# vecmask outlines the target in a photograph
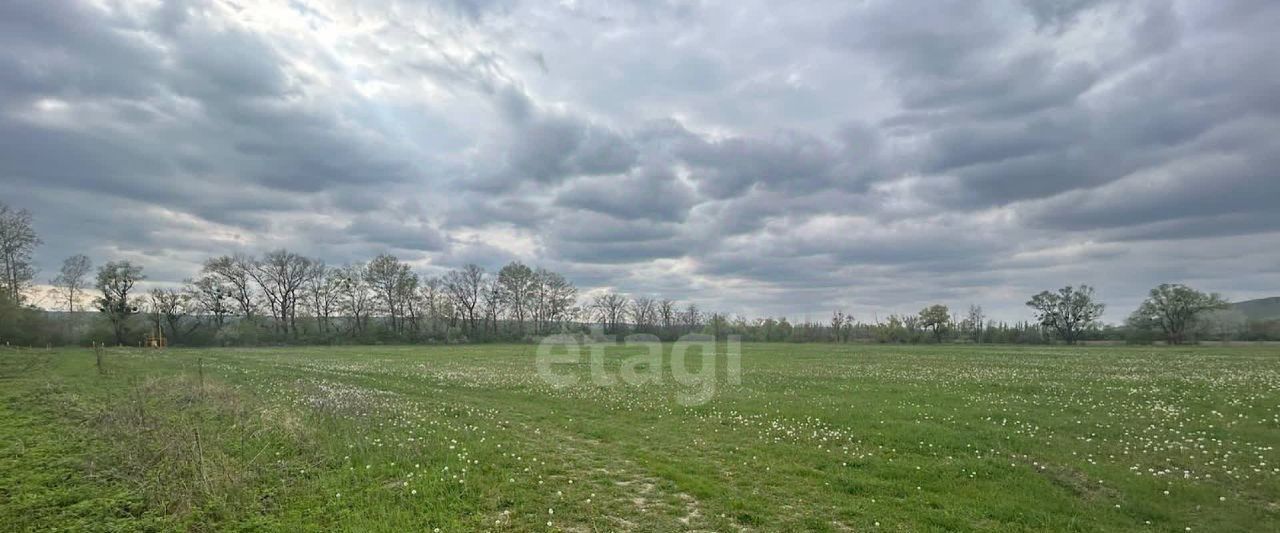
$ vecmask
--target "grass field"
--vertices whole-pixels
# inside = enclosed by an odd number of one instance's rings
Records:
[[[106,350],[104,375],[99,375],[91,349],[0,351],[0,522],[5,530],[277,530],[493,531],[856,530],[1275,531],[1280,529],[1280,353],[1275,347],[1097,348],[951,346],[743,345],[741,385],[721,383],[709,402],[685,407],[675,400],[682,387],[667,377],[653,384],[554,388],[537,377],[532,346],[294,348],[227,350]],[[638,350],[618,347],[606,352],[610,370]],[[588,373],[583,363],[558,371]]]

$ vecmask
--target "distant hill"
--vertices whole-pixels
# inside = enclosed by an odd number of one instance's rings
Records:
[[[1240,311],[1246,315],[1249,320],[1267,320],[1280,319],[1280,297],[1271,297],[1240,302],[1232,304],[1231,308]]]

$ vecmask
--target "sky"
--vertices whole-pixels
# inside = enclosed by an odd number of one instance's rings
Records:
[[[1029,318],[1024,303],[1035,291],[1088,283],[1109,306],[1104,321],[1121,322],[1156,283],[1183,283],[1237,300],[1280,295],[1280,5],[1271,1],[1026,0],[836,1],[207,0],[0,1],[0,202],[31,211],[44,242],[35,255],[45,281],[71,253],[142,264],[152,285],[173,284],[194,276],[207,256],[288,248],[339,265],[390,252],[429,276],[472,262],[492,270],[513,259],[562,272],[585,293],[607,290],[672,298],[742,315],[822,320],[839,308],[867,321],[941,302],[959,310],[976,303],[1000,320]]]

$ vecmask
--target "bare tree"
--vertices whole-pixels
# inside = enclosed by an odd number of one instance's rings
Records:
[[[985,325],[985,315],[982,307],[977,305],[970,305],[967,316],[964,322],[967,331],[975,343],[982,343]]]
[[[503,300],[500,288],[496,278],[486,278],[482,281],[481,290],[481,314],[484,320],[485,331],[496,335],[499,330],[499,317],[503,304]]]
[[[101,296],[95,302],[99,310],[108,318],[112,325],[116,343],[120,345],[124,344],[128,328],[128,319],[137,313],[139,307],[130,295],[136,283],[144,279],[142,268],[127,261],[105,263],[98,271],[96,281],[96,288],[101,292]]]
[[[264,255],[262,259],[253,263],[253,268],[248,272],[266,297],[275,319],[277,328],[280,332],[297,334],[296,315],[298,301],[301,295],[301,289],[306,280],[311,269],[311,259],[281,248]]]
[[[640,332],[648,333],[652,332],[653,326],[656,321],[657,308],[654,299],[649,297],[641,296],[633,298],[628,309],[635,331]]]
[[[407,297],[413,293],[412,287],[416,285],[416,276],[410,270],[409,266],[393,255],[379,254],[366,266],[366,278],[376,297],[376,301],[387,318],[389,329],[397,334],[403,331],[402,318],[406,313]]]
[[[622,329],[624,326],[626,310],[628,299],[620,294],[609,292],[598,294],[593,298],[590,307],[598,320],[604,327],[608,333],[618,334],[623,333]]]
[[[432,276],[424,279],[419,286],[419,292],[423,315],[426,319],[430,334],[434,334],[438,325],[442,322],[447,304],[443,287],[443,281],[438,277]]]
[[[577,288],[560,274],[541,268],[534,270],[532,314],[537,334],[548,331],[549,326],[553,324],[562,324],[571,319],[574,303],[577,298]]]
[[[342,279],[339,270],[328,266],[322,261],[314,261],[307,277],[305,289],[307,305],[316,322],[316,327],[320,334],[324,335],[332,331],[332,319],[339,306],[339,301]]]
[[[842,310],[833,311],[831,322],[832,335],[835,342],[839,343],[848,342],[852,327],[853,316],[845,314]]]
[[[695,332],[702,329],[703,315],[696,304],[690,303],[681,314],[681,320],[686,332]]]
[[[477,309],[480,303],[485,277],[484,269],[474,264],[468,264],[461,270],[449,271],[444,280],[444,284],[455,307],[460,311],[467,322],[468,334],[474,332],[478,322]]]
[[[191,297],[192,304],[198,313],[212,318],[215,329],[221,329],[225,323],[225,317],[231,313],[232,291],[220,276],[207,274],[188,283],[188,291]]]
[[[364,332],[369,311],[371,297],[368,285],[365,279],[365,264],[356,263],[342,268],[336,273],[339,296],[341,307],[351,320],[350,331],[353,336]]]
[[[55,287],[61,300],[66,302],[66,309],[68,313],[74,313],[88,283],[88,277],[92,270],[92,261],[88,256],[81,254],[76,254],[65,259],[56,278],[50,281]]]
[[[524,264],[517,261],[513,261],[498,271],[497,278],[497,286],[500,292],[502,302],[510,317],[516,321],[519,336],[525,333],[525,323],[527,316],[531,314],[535,291],[536,291],[534,271]]]
[[[13,210],[7,205],[0,202],[0,273],[3,277],[0,281],[0,291],[8,294],[13,301],[19,305],[23,305],[25,292],[29,289],[36,272],[32,262],[32,255],[35,247],[42,243],[32,226],[32,214],[25,209]]]
[[[153,320],[157,327],[173,342],[179,342],[194,330],[191,326],[184,330],[181,323],[190,313],[191,294],[169,288],[157,288],[150,291],[150,304]]]
[[[255,318],[256,307],[251,274],[253,268],[254,260],[250,257],[238,254],[231,256],[221,256],[209,259],[204,264],[202,273],[216,277],[221,280],[220,285],[228,289],[228,296],[236,302],[239,314],[251,323]]]
[[[729,321],[726,315],[722,313],[714,312],[709,315],[707,327],[711,332],[713,338],[717,340],[722,340],[727,333],[729,325]]]
[[[407,269],[397,287],[399,300],[403,302],[402,313],[410,332],[416,336],[419,331],[419,322],[423,309],[424,303],[420,295],[419,286],[422,280],[417,273]]]
[[[658,318],[663,335],[671,335],[674,329],[677,320],[676,315],[678,312],[675,307],[675,303],[673,300],[664,298],[657,305],[657,310]]]

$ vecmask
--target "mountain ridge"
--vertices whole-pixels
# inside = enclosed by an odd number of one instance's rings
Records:
[[[1230,308],[1244,313],[1249,320],[1265,320],[1280,319],[1280,297],[1269,297],[1233,303]]]

